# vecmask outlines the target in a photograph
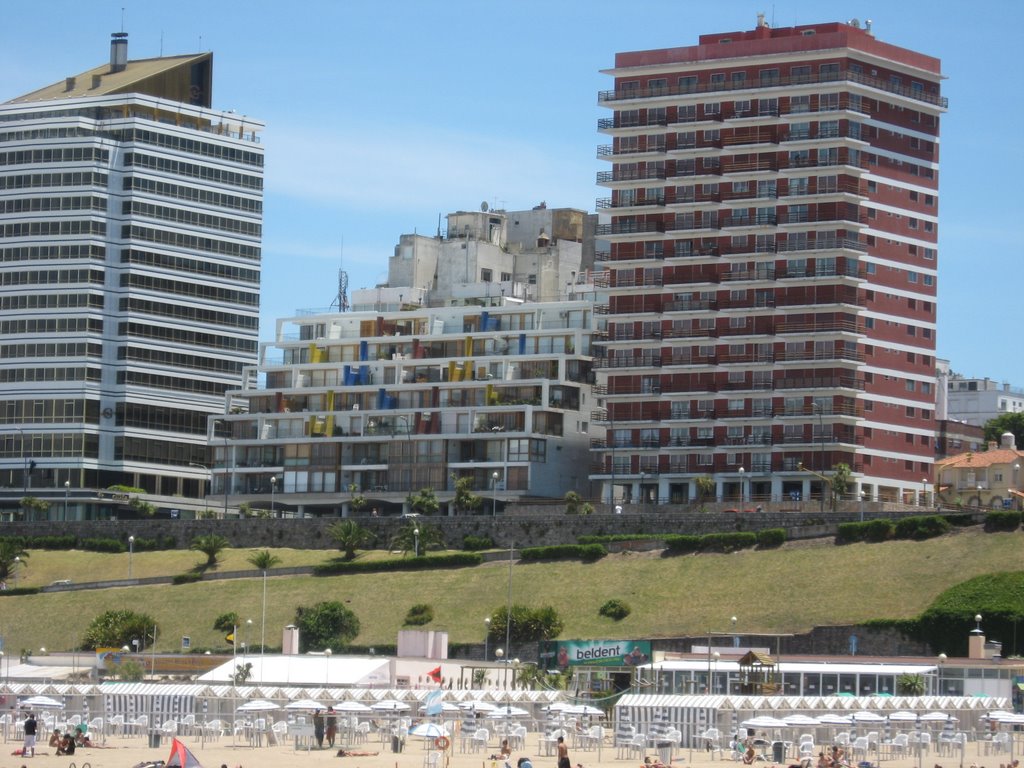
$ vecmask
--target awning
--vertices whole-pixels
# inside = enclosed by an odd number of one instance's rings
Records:
[[[1024,498],[1024,492],[1019,491],[1015,489],[1009,489],[1009,494],[1020,498]]]

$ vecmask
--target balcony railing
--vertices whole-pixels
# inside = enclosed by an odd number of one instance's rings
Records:
[[[839,82],[844,81],[855,83],[898,95],[945,109],[948,105],[948,99],[922,89],[905,87],[884,80],[848,70],[832,73],[812,74],[789,77],[775,77],[764,79],[751,78],[740,83],[727,81],[686,86],[661,86],[654,88],[635,88],[602,91],[598,93],[599,102],[607,102],[712,93],[796,85]]]

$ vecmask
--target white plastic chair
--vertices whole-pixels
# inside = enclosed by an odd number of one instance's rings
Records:
[[[481,750],[486,750],[489,740],[489,731],[485,728],[479,728],[474,733],[471,739],[470,746],[472,752],[477,752]]]

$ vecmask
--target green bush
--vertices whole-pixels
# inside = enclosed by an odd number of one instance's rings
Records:
[[[26,541],[26,547],[31,549],[52,550],[70,550],[76,548],[78,541],[76,535],[67,535],[36,536]]]
[[[631,613],[631,608],[623,601],[616,599],[610,599],[603,604],[598,611],[599,615],[607,617],[617,621],[624,619]]]
[[[495,543],[491,537],[487,536],[466,535],[463,539],[463,549],[469,551],[477,551],[491,549],[495,548]]]
[[[701,537],[700,547],[702,552],[718,552],[727,553],[754,547],[757,543],[757,535],[751,532],[737,532],[735,533],[708,534]]]
[[[202,573],[194,573],[190,572],[176,575],[172,579],[172,584],[177,585],[194,583],[202,580]]]
[[[536,562],[553,560],[578,559],[584,562],[593,562],[607,555],[607,551],[601,544],[569,545],[556,545],[544,547],[532,547],[521,550],[520,559],[524,562]]]
[[[694,553],[701,549],[701,536],[689,535],[682,534],[680,535],[665,536],[666,554],[670,555]]]
[[[177,549],[177,542],[173,536],[161,536],[154,539],[136,537],[133,543],[133,548],[134,552],[159,551],[173,549]]]
[[[86,538],[81,541],[80,546],[81,550],[106,553],[119,553],[127,551],[127,546],[116,539],[106,538]]]
[[[416,558],[407,558],[376,561],[354,561],[334,560],[314,567],[312,573],[316,576],[331,576],[352,573],[422,570],[475,566],[483,562],[482,556],[474,553],[451,553],[442,555],[427,555]]]
[[[976,626],[974,615],[983,615],[983,629],[988,637],[1011,638],[1024,608],[1024,571],[986,573],[955,585],[940,594],[916,620],[910,623],[910,634],[929,643],[935,653],[942,652],[958,656],[966,656],[969,635]]]
[[[4,590],[0,590],[0,597],[11,597],[21,595],[26,595],[41,594],[41,588],[37,587],[28,587],[10,588]]]
[[[964,527],[971,526],[976,524],[972,515],[967,513],[948,513],[941,516],[952,526],[957,527]]]
[[[935,537],[947,533],[952,526],[943,517],[936,515],[916,516],[904,518],[897,521],[894,527],[894,539],[907,539],[922,540]]]
[[[554,608],[550,606],[532,608],[519,604],[512,604],[510,613],[504,605],[492,613],[489,635],[495,642],[504,641],[507,628],[510,639],[515,642],[529,642],[552,639],[560,634],[564,627],[564,623]]]
[[[1020,511],[992,510],[985,515],[985,531],[1014,531],[1020,526],[1022,517]]]
[[[773,528],[771,529],[764,529],[756,533],[757,541],[757,545],[761,548],[773,548],[781,546],[786,540],[786,532],[784,528]]]
[[[890,519],[876,519],[871,521],[843,523],[838,526],[836,542],[840,544],[845,544],[859,542],[881,542],[892,538],[894,525]]]
[[[603,544],[612,542],[662,540],[667,538],[670,534],[611,534],[607,535],[587,535],[577,537],[577,544]]]
[[[430,623],[434,618],[434,612],[432,606],[425,604],[418,604],[411,607],[407,613],[403,625],[420,626]]]

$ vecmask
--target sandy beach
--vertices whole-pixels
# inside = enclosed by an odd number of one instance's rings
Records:
[[[372,733],[368,742],[350,745],[352,750],[380,753],[373,756],[336,757],[336,749],[296,749],[293,742],[272,746],[252,746],[248,743],[233,743],[230,735],[204,744],[200,738],[180,737],[204,768],[299,768],[427,768],[431,749],[425,749],[423,740],[411,736],[401,753],[392,753],[390,742],[385,744]],[[163,738],[159,748],[150,748],[145,736],[124,737],[107,737],[105,748],[79,748],[73,756],[56,756],[54,748],[39,745],[35,757],[26,759],[10,753],[21,748],[21,741],[8,738],[5,743],[0,768],[71,768],[131,768],[139,763],[169,759],[171,741]],[[983,743],[974,742],[967,745],[964,755],[941,756],[926,752],[920,759],[915,755],[883,760],[882,768],[954,767],[976,765],[980,768],[995,768],[1011,761],[1006,753],[985,755]],[[602,749],[569,748],[572,766],[581,765],[585,768],[642,768],[637,756],[619,758],[609,736]],[[439,757],[437,768],[503,768],[503,762],[488,759],[499,743],[493,737],[488,751],[460,752],[460,739],[454,738],[450,749]],[[729,751],[722,755],[684,748],[676,750],[672,765],[699,768],[723,768],[743,765],[729,759]],[[511,766],[523,755],[531,757],[535,768],[555,768],[556,758],[539,752],[539,734],[529,733],[524,749],[512,752]],[[771,768],[774,763],[758,761],[755,766]],[[647,753],[656,759],[657,753],[652,749]]]

